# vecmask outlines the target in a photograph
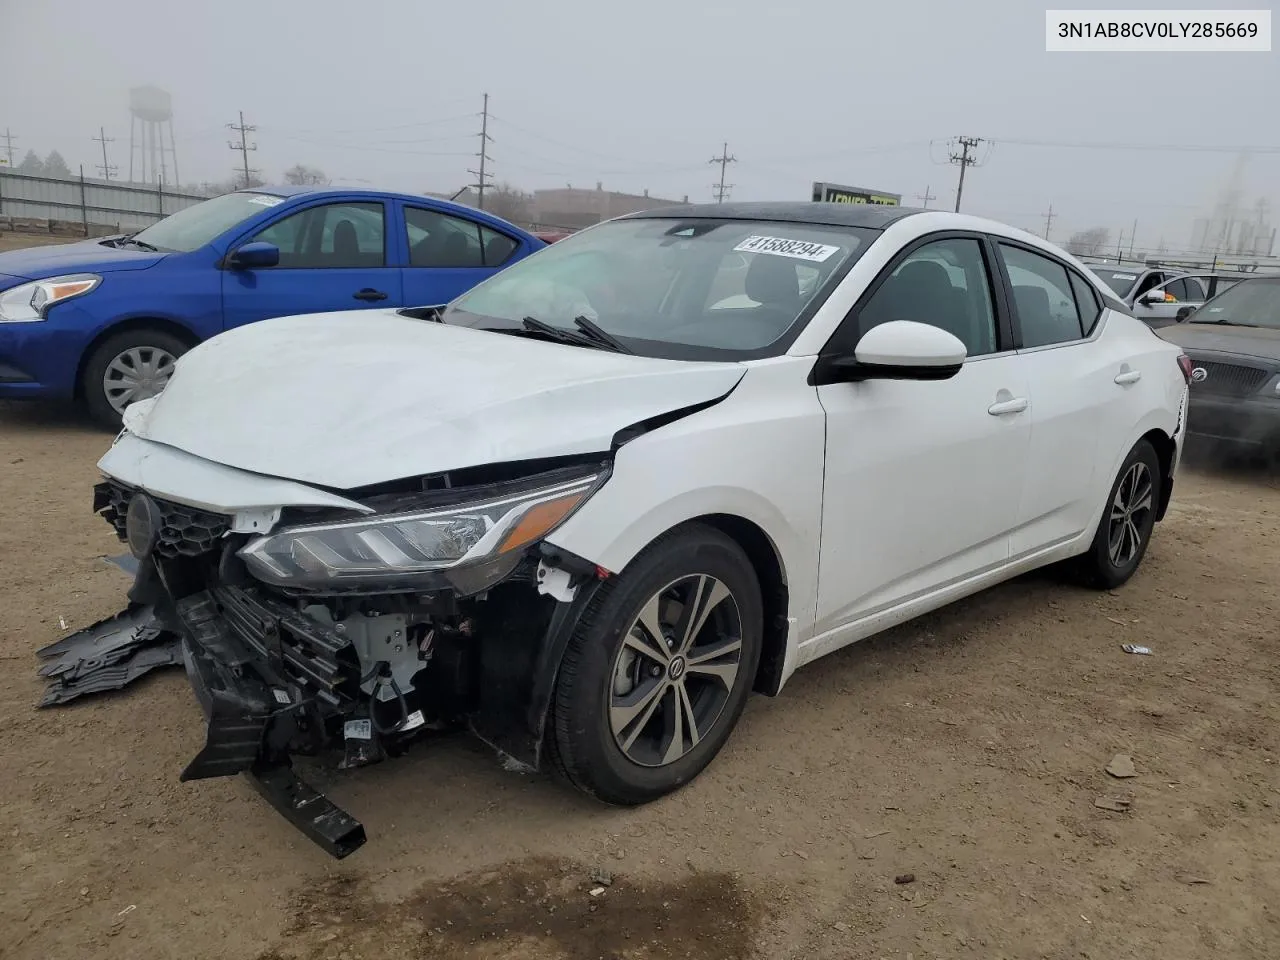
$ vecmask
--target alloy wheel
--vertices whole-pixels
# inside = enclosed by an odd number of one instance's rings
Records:
[[[111,407],[121,415],[130,404],[158,395],[171,376],[176,358],[166,350],[156,347],[136,346],[121,352],[109,362],[103,376],[103,391]]]
[[[626,632],[613,669],[608,711],[609,725],[617,746],[630,761],[644,767],[662,767],[674,763],[694,749],[716,725],[738,678],[742,653],[742,621],[738,602],[724,582],[706,574],[694,574],[668,584],[649,599]]]
[[[1142,546],[1142,530],[1146,525],[1154,505],[1154,490],[1150,471],[1145,463],[1139,461],[1132,464],[1119,483],[1111,507],[1108,532],[1108,555],[1113,566],[1121,568],[1130,563]]]

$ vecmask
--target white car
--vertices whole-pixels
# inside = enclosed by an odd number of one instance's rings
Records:
[[[611,804],[650,802],[696,777],[724,745],[751,690],[776,696],[797,668],[841,647],[1032,569],[1071,559],[1093,584],[1114,589],[1132,576],[1169,501],[1183,436],[1189,362],[1133,316],[1071,256],[1025,232],[970,216],[883,206],[787,203],[689,206],[630,215],[572,235],[489,279],[437,313],[363,311],[271,320],[223,333],[184,355],[163,394],[128,408],[124,429],[102,461],[97,504],[141,562],[131,599],[152,604],[184,639],[188,671],[209,719],[208,744],[183,779],[251,772],[269,798],[314,838],[330,843],[342,815],[286,771],[292,753],[342,745],[349,766],[379,758],[430,725],[460,720],[511,760],[535,768],[549,759],[577,787]]]

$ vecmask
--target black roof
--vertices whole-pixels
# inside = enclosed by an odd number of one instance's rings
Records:
[[[848,204],[829,202],[799,201],[781,202],[753,202],[686,204],[652,209],[626,215],[620,219],[671,218],[687,219],[702,218],[809,223],[827,226],[846,226],[882,229],[897,221],[918,213],[929,212],[922,209],[883,204]]]

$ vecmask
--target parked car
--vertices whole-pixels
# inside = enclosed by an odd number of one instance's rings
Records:
[[[451,302],[435,323],[389,311],[282,318],[227,332],[184,355],[163,394],[128,408],[124,429],[102,461],[96,504],[140,562],[131,600],[153,605],[184,638],[188,670],[208,720],[208,745],[183,774],[184,780],[246,772],[293,822],[340,855],[355,845],[330,827],[353,822],[287,772],[292,752],[344,747],[349,764],[380,757],[432,721],[459,720],[518,765],[553,765],[575,786],[606,803],[642,804],[690,782],[724,746],[751,691],[776,696],[796,669],[839,648],[1029,570],[1067,560],[1093,585],[1115,589],[1134,575],[1169,501],[1180,454],[1189,367],[1178,350],[1132,318],[1072,256],[1026,232],[971,216],[876,205],[724,203],[644,211],[589,228],[505,270]]]
[[[1146,267],[1128,268],[1123,265],[1100,263],[1085,263],[1087,267],[1119,297],[1135,316],[1155,329],[1178,322],[1177,316],[1186,307],[1194,308],[1242,278],[1239,274],[1229,274],[1211,271],[1188,271],[1167,267]]]
[[[222,331],[275,316],[336,310],[443,304],[501,268],[546,245],[541,240],[498,218],[446,201],[376,191],[289,187],[261,188],[224,195],[184,209],[135,234],[0,253],[0,399],[78,398],[102,424],[117,430],[126,405],[156,394],[167,381],[176,360],[194,345]]]
[[[1185,322],[1159,331],[1163,338],[1185,350],[1192,362],[1188,435],[1270,456],[1280,453],[1280,277],[1254,277],[1238,282],[1185,317]]]

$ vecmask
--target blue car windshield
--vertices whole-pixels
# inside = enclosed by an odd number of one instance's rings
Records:
[[[281,198],[267,194],[244,192],[237,192],[217,197],[191,206],[175,213],[136,234],[135,239],[165,252],[190,252],[203,247],[230,228],[282,202]]]

